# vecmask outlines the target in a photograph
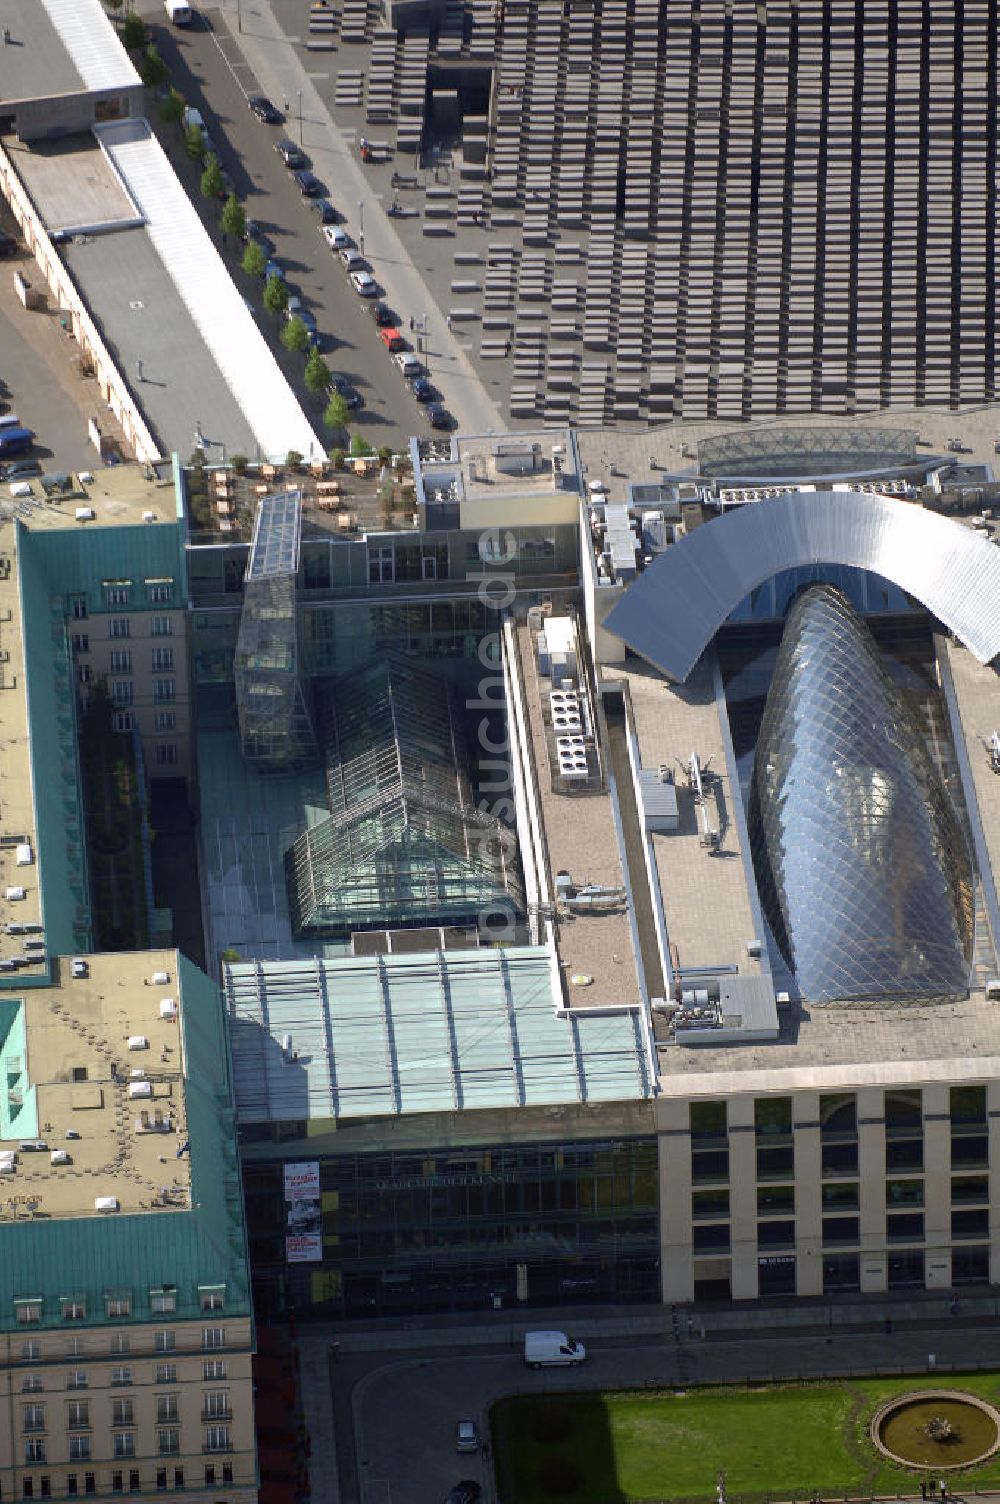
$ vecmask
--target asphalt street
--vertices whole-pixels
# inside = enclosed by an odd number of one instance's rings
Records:
[[[294,111],[284,127],[261,125],[247,108],[245,90],[254,90],[254,75],[242,64],[217,10],[201,9],[196,26],[182,29],[169,26],[157,0],[143,0],[139,8],[153,28],[156,43],[171,73],[171,80],[189,104],[200,110],[219,156],[248,212],[273,242],[289,283],[316,316],[323,353],[332,370],[344,373],[358,389],[366,405],[353,418],[354,426],[374,444],[404,445],[410,434],[430,430],[425,416],[379,339],[366,301],[357,296],[340,261],[321,237],[318,219],[273,148],[284,135],[298,142],[299,123]],[[303,360],[286,352],[277,337],[278,326],[262,307],[260,286],[243,276],[232,244],[222,252],[302,402],[320,429],[320,404],[310,398],[301,379]],[[200,197],[197,171],[185,160],[179,128],[165,128],[155,118],[153,123],[216,243],[222,246],[217,211]],[[336,183],[325,180],[331,201],[340,209]]]
[[[540,1313],[538,1321],[585,1334],[589,1360],[579,1369],[532,1372],[523,1367],[520,1336],[505,1328],[501,1341],[483,1341],[492,1333],[481,1325],[426,1329],[423,1324],[375,1333],[308,1325],[299,1331],[307,1420],[313,1441],[312,1504],[438,1504],[460,1478],[476,1477],[484,1486],[484,1504],[496,1504],[492,1478],[483,1457],[456,1454],[453,1429],[460,1419],[474,1419],[487,1438],[490,1406],[503,1395],[609,1387],[678,1387],[696,1383],[886,1373],[942,1372],[1000,1366],[1000,1330],[972,1312],[958,1319],[909,1319],[897,1304],[890,1332],[881,1318],[851,1324],[848,1329],[820,1324],[776,1337],[773,1319],[756,1324],[757,1311],[746,1313],[753,1325],[713,1327],[711,1316],[703,1339],[699,1317],[691,1331],[684,1320],[671,1330],[670,1312],[619,1315],[597,1323],[581,1311],[575,1327],[570,1311],[551,1322]],[[713,1493],[714,1470],[706,1472],[706,1500]],[[329,1347],[334,1338],[341,1344],[335,1355]]]

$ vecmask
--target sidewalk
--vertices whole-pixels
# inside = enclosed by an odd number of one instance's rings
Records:
[[[301,91],[303,145],[319,177],[330,184],[333,199],[352,208],[352,218],[363,204],[364,254],[385,291],[385,298],[406,323],[410,315],[427,318],[426,350],[432,357],[435,384],[441,387],[444,404],[455,419],[459,433],[507,432],[507,425],[459,343],[455,340],[421,273],[414,265],[362,168],[353,143],[338,129],[308,72],[296,45],[283,34],[267,0],[242,1],[243,31],[238,31],[236,0],[222,0],[221,18],[258,79],[261,88],[280,106],[283,100],[297,100]],[[349,223],[349,231],[358,242],[361,226]],[[440,247],[428,244],[429,255],[440,254]]]

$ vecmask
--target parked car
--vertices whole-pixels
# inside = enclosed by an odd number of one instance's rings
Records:
[[[393,327],[379,327],[378,336],[383,345],[391,352],[401,351],[405,349],[405,341],[397,328]]]
[[[477,1481],[466,1479],[461,1481],[451,1489],[445,1500],[445,1504],[477,1504],[482,1496],[482,1487]]]
[[[0,429],[0,456],[19,454],[24,452],[32,447],[35,436],[33,431],[25,427],[8,426]]]
[[[296,183],[303,197],[312,199],[321,196],[323,192],[323,184],[311,170],[303,169],[293,173]]]
[[[437,394],[431,383],[425,377],[417,376],[410,381],[411,390],[418,403],[425,404],[436,400]]]
[[[479,1447],[479,1438],[477,1426],[473,1420],[458,1421],[455,1437],[455,1450],[461,1453],[478,1453]]]
[[[299,169],[307,166],[307,159],[300,147],[286,137],[275,144],[275,150],[280,156],[286,167],[293,169]]]
[[[244,238],[247,243],[254,241],[262,247],[268,257],[273,256],[276,248],[273,240],[267,235],[256,221],[252,219],[247,219]]]
[[[284,270],[280,263],[277,259],[272,258],[267,261],[264,271],[264,280],[268,281],[272,276],[276,276],[285,281],[285,275]]]
[[[350,275],[351,282],[358,295],[364,297],[374,297],[378,295],[378,285],[371,273],[367,271],[353,271]]]
[[[409,380],[421,376],[424,372],[423,365],[417,356],[410,351],[394,353],[393,359],[405,378]]]
[[[325,197],[320,197],[312,200],[310,207],[319,216],[321,226],[335,223],[339,216],[329,199]]]
[[[0,481],[13,481],[32,476],[42,474],[42,465],[37,459],[21,459],[8,464],[0,465]]]
[[[293,295],[289,298],[286,308],[286,318],[288,322],[295,318],[299,318],[305,326],[310,338],[310,343],[317,344],[319,339],[317,324],[314,314],[304,306],[299,296]]]
[[[252,94],[247,97],[247,104],[252,114],[262,123],[273,124],[282,124],[284,118],[282,114],[264,94]]]
[[[380,300],[371,306],[371,313],[377,326],[382,327],[391,327],[399,325],[399,318],[388,304]]]
[[[355,410],[363,406],[363,400],[360,394],[347,377],[337,372],[331,372],[329,384],[330,391],[341,397],[350,409]]]
[[[332,250],[342,250],[351,246],[350,236],[341,227],[321,223],[321,233]]]
[[[366,264],[364,259],[359,250],[350,245],[341,249],[340,254],[342,262],[348,271],[360,270],[364,268]]]
[[[426,411],[431,427],[437,429],[451,429],[453,421],[450,414],[440,402],[432,402],[427,406]]]

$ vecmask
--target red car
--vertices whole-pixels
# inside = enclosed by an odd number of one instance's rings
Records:
[[[390,352],[396,352],[405,349],[405,342],[398,329],[391,327],[381,327],[378,331],[379,339]]]

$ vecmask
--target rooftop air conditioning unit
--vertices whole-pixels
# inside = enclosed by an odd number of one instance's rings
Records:
[[[152,1098],[152,1084],[147,1080],[135,1080],[130,1082],[128,1092],[130,1099],[147,1098]]]
[[[86,506],[80,506],[75,509],[75,517],[77,521],[85,522],[94,520],[96,515],[95,511],[92,507]]]
[[[26,896],[26,891],[24,887],[18,886],[6,888],[6,898],[8,902],[17,901],[23,901]]]
[[[167,985],[170,979],[168,971],[158,971],[153,973],[151,980],[152,984],[158,986]]]
[[[98,1213],[105,1214],[113,1213],[119,1211],[119,1202],[117,1198],[113,1196],[100,1196],[95,1199],[95,1209]]]
[[[176,1001],[172,998],[164,998],[160,1000],[159,1009],[159,1015],[162,1020],[176,1020],[178,1011]]]
[[[147,1036],[141,1035],[136,1035],[128,1037],[128,1049],[131,1051],[141,1051],[149,1048],[149,1041]]]

